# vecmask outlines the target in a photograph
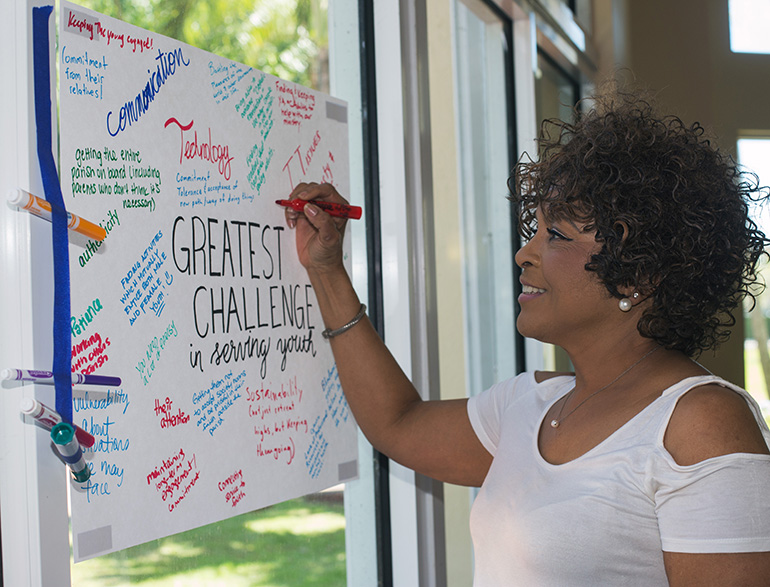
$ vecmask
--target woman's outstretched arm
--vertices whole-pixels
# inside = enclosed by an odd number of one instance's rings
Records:
[[[485,477],[492,457],[482,446],[471,427],[466,410],[466,400],[436,401],[423,401],[365,316],[360,322],[342,334],[329,339],[345,395],[358,424],[373,446],[394,460],[421,473],[443,481],[465,485],[479,486]],[[309,203],[301,214],[288,208],[286,213],[288,226],[295,229],[298,255],[308,274],[317,297],[320,311],[326,328],[336,329],[348,323],[359,311],[361,304],[342,262],[342,242],[345,219],[334,218]],[[291,198],[312,199],[346,203],[330,184],[302,184],[293,191]]]

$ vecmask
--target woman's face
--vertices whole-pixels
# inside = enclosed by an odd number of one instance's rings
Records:
[[[622,314],[618,307],[618,301],[610,295],[595,273],[584,269],[592,255],[600,250],[601,245],[595,239],[595,231],[585,231],[585,224],[568,219],[558,219],[546,220],[539,207],[536,214],[538,224],[536,234],[515,254],[516,263],[523,269],[521,278],[523,292],[518,299],[521,308],[517,321],[518,330],[524,336],[567,347],[572,344],[585,344],[594,336],[601,336],[621,320]]]

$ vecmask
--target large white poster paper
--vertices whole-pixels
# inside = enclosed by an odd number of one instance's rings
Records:
[[[285,226],[283,210],[274,203],[301,181],[331,181],[343,194],[348,192],[347,106],[344,102],[63,1],[61,10],[60,53],[61,184],[68,210],[102,226],[108,233],[103,243],[70,233],[72,371],[121,376],[120,388],[75,387],[73,420],[97,439],[86,455],[93,473],[86,484],[74,484],[71,499],[74,556],[79,561],[329,487],[357,475],[355,424],[342,394],[329,346],[319,335],[323,325],[306,274],[297,261],[293,235]]]

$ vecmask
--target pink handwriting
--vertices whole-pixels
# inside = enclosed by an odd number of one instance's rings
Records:
[[[195,130],[193,141],[185,141],[185,132],[192,129],[194,122],[193,120],[187,125],[182,125],[176,118],[171,117],[164,124],[165,129],[172,124],[176,124],[180,129],[180,164],[186,159],[191,160],[197,158],[217,164],[219,173],[227,180],[230,180],[231,170],[231,163],[233,159],[229,154],[229,146],[212,143],[211,128],[208,129],[208,142],[198,143],[198,134]]]
[[[110,359],[105,351],[110,346],[110,342],[109,338],[102,339],[100,333],[95,333],[89,337],[85,338],[73,345],[71,351],[72,366],[71,368],[73,373],[78,372],[86,374],[90,374],[107,362]]]

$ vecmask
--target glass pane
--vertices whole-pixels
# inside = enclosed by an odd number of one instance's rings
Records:
[[[759,297],[756,305],[751,311],[748,302],[744,307],[745,337],[744,346],[745,387],[760,404],[766,419],[770,422],[770,403],[768,394],[770,378],[770,350],[768,349],[770,325],[770,289],[766,289]],[[770,181],[770,138],[746,138],[738,140],[738,157],[740,164],[757,174],[761,185],[768,185]],[[770,210],[766,207],[755,209],[754,219],[766,233],[770,235]],[[767,261],[763,260],[764,266],[762,273],[766,284],[770,276],[770,271],[767,266]]]
[[[461,189],[465,321],[468,386],[469,394],[479,393],[495,382],[515,374],[515,339],[513,273],[513,253],[510,204],[506,197],[509,159],[505,48],[503,24],[487,10],[475,2],[473,10],[461,2],[456,3],[456,58],[457,68],[459,148],[458,158]]]
[[[573,117],[573,108],[579,98],[577,83],[568,76],[547,57],[541,53],[538,57],[538,64],[539,74],[536,78],[535,89],[536,115],[539,130],[543,120],[552,119],[571,121]],[[571,371],[572,367],[568,357],[561,348],[548,344],[543,344],[544,367],[549,370],[564,371]]]
[[[327,93],[329,89],[329,52],[327,18],[329,0],[230,0],[223,2],[216,0],[79,0],[82,6],[125,21],[140,27],[175,39],[290,81]]]
[[[572,117],[572,109],[578,99],[575,82],[565,74],[547,58],[541,54],[538,58],[538,67],[541,73],[536,80],[536,114],[539,125],[543,120],[554,118],[570,121]]]
[[[289,585],[294,586],[340,586],[346,583],[345,536],[345,520],[341,489],[282,503],[271,507],[154,541],[74,565],[72,569],[72,586],[97,587],[137,584],[156,587],[200,586],[205,587],[217,585],[233,587]]]

